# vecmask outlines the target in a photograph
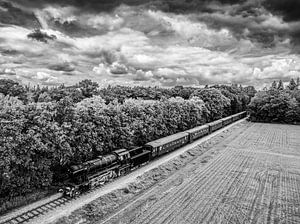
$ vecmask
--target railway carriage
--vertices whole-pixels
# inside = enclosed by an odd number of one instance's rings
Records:
[[[208,134],[209,134],[209,126],[207,125],[201,125],[203,126],[199,126],[194,128],[187,131],[185,132],[189,134],[189,141],[190,143],[199,138]]]
[[[209,133],[210,133],[222,128],[223,126],[222,120],[218,120],[213,122],[212,122],[208,124],[209,128]]]
[[[223,124],[223,127],[228,125],[232,123],[233,121],[233,120],[232,116],[231,116],[221,119]]]
[[[242,111],[244,112],[239,113],[239,119],[245,118],[247,116],[247,112],[246,111]]]
[[[182,132],[169,136],[150,142],[145,145],[145,148],[150,151],[151,151],[151,157],[154,158],[174,150],[188,143],[189,139],[189,134],[185,132]]]
[[[244,112],[241,112],[237,114],[233,115],[232,114],[233,120],[234,121],[236,121],[243,118],[247,116],[247,114],[244,110]]]
[[[233,122],[237,121],[239,118],[238,114],[232,116]]]

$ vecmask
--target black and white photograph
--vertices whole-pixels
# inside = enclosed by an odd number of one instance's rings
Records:
[[[300,0],[0,0],[0,224],[300,224]]]

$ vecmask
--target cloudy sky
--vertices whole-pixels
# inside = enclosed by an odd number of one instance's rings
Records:
[[[8,78],[17,80],[25,84],[29,83],[47,85],[72,84],[87,78],[96,81],[101,85],[113,84],[132,85],[156,85],[163,86],[186,85],[196,86],[208,84],[237,83],[259,87],[278,79],[285,81],[300,76],[300,0],[294,0],[139,0],[0,0],[0,78]],[[56,39],[41,42],[27,37],[35,29],[40,29],[48,35],[55,35]]]

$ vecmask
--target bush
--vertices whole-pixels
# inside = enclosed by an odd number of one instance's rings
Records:
[[[255,96],[251,101],[248,107],[249,112],[251,121],[266,122],[290,123],[300,122],[300,106],[299,101],[297,101],[295,97],[293,97],[294,93],[287,91],[273,88],[269,90],[265,91],[258,92]]]
[[[211,121],[219,119],[229,114],[228,109],[229,111],[230,105],[230,99],[229,99],[222,94],[220,90],[213,88],[209,88],[205,89],[197,90],[190,96],[193,97],[198,97],[203,100],[210,114],[209,117],[209,121]]]

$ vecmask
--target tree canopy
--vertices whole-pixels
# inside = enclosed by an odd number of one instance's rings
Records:
[[[299,85],[292,78],[291,80],[285,89],[283,83],[280,79],[277,88],[274,81],[269,89],[262,91],[258,92],[252,99],[248,107],[248,110],[250,114],[250,119],[253,121],[269,122],[290,123],[295,123],[300,122],[300,94]]]

